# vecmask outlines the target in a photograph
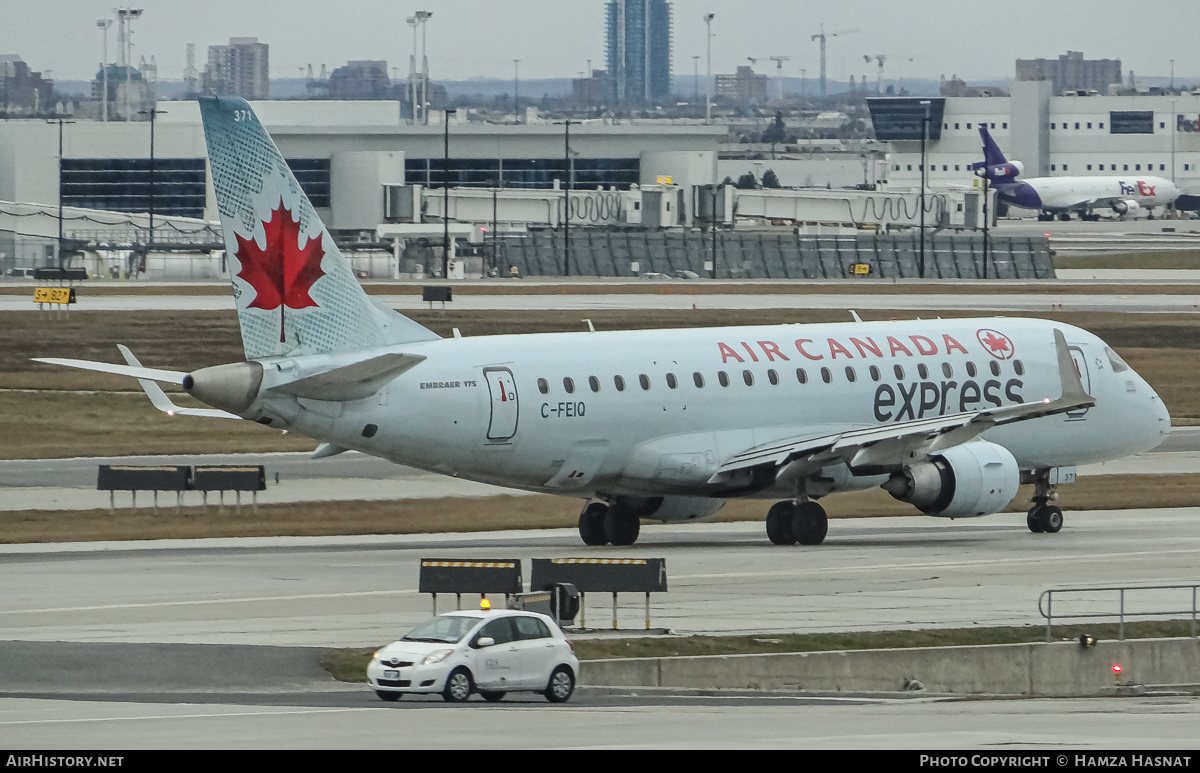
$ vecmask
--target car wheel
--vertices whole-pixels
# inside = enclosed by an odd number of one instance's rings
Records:
[[[378,690],[377,689],[376,694],[382,701],[393,702],[400,700],[403,694],[403,693]]]
[[[545,697],[552,703],[564,703],[572,696],[575,686],[575,678],[570,668],[561,664],[551,674],[547,687],[544,692]]]
[[[479,693],[484,700],[491,702],[497,702],[504,698],[507,693],[503,691],[486,691],[480,690]]]
[[[451,672],[447,678],[443,693],[444,700],[448,702],[464,702],[468,700],[473,689],[473,685],[470,673],[466,668],[458,667]]]

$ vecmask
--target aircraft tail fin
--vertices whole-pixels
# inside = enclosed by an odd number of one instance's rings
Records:
[[[437,339],[433,332],[368,297],[275,144],[246,100],[233,97],[202,97],[199,104],[247,360],[287,354],[317,354]]]
[[[985,166],[997,166],[1009,163],[1006,158],[988,131],[986,126],[981,125],[979,129],[983,145],[984,163]]]

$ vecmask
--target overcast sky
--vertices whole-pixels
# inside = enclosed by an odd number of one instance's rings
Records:
[[[1069,49],[1083,51],[1088,58],[1120,58],[1127,77],[1130,68],[1139,76],[1168,76],[1173,58],[1177,80],[1200,81],[1200,0],[1161,0],[1146,4],[1117,0],[822,0],[676,0],[673,5],[673,74],[692,75],[695,55],[704,74],[705,28],[701,15],[713,11],[713,71],[730,72],[750,57],[789,56],[783,74],[798,78],[803,67],[815,78],[819,67],[818,44],[810,39],[824,23],[827,32],[848,32],[828,40],[829,78],[875,75],[874,64],[863,63],[863,55],[886,54],[885,79],[960,75],[968,80],[1012,77],[1015,58],[1055,57]],[[434,12],[427,28],[431,75],[435,79],[512,78],[512,60],[519,57],[521,78],[576,77],[591,58],[594,68],[604,68],[604,2],[600,0],[427,0],[421,3],[384,0],[142,0],[143,15],[134,28],[134,60],[155,55],[161,78],[180,79],[185,63],[185,43],[196,43],[197,66],[202,69],[208,45],[227,42],[230,37],[256,37],[270,45],[271,77],[299,76],[306,64],[339,66],[351,59],[385,59],[405,76],[412,34],[404,19],[420,8]],[[63,79],[91,79],[102,57],[102,35],[94,21],[114,14],[111,0],[0,0],[0,54],[17,53],[33,68]],[[115,23],[109,34],[109,59],[116,61]],[[755,70],[775,74],[775,63],[764,60]]]

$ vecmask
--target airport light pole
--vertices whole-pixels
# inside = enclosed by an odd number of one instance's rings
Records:
[[[63,206],[62,168],[63,162],[63,128],[64,124],[73,124],[75,121],[65,121],[61,116],[53,121],[58,123],[58,160],[59,164],[58,177],[59,182],[58,199],[58,231],[57,250],[59,269],[63,268],[64,215]]]
[[[558,123],[564,124],[564,178],[563,182],[564,196],[563,222],[564,238],[564,276],[570,276],[570,233],[569,229],[570,209],[570,196],[572,171],[571,154],[569,138],[569,128],[572,123],[577,124],[581,122],[568,119]]]
[[[458,111],[453,108],[445,108],[443,117],[444,129],[444,182],[443,215],[444,233],[442,271],[443,279],[449,279],[448,275],[450,242],[449,231],[449,212],[448,205],[450,181],[449,158],[449,128],[450,116]]]
[[[711,123],[712,85],[711,50],[711,41],[712,33],[711,26],[712,22],[715,17],[715,13],[708,13],[703,16],[707,29],[706,82],[706,100],[705,119],[706,123]]]
[[[148,115],[150,120],[150,136],[149,199],[148,213],[149,217],[149,231],[148,244],[152,245],[154,241],[155,184],[155,120],[157,115],[168,112],[153,107],[147,111],[139,111],[139,115]]]
[[[929,125],[931,114],[931,100],[921,100],[920,104],[923,108],[920,174],[921,180],[919,206],[920,210],[918,276],[924,279],[925,269],[925,201],[926,179],[926,156]]]
[[[710,196],[710,228],[712,257],[711,262],[712,263],[711,276],[712,280],[717,278],[717,243],[716,230],[717,214],[716,210],[717,200],[717,192],[718,186],[713,184],[709,184],[705,186]]]
[[[513,59],[514,69],[514,121],[517,125],[521,123],[519,113],[519,59]]]
[[[96,21],[96,26],[102,29],[103,35],[102,87],[102,122],[108,122],[108,102],[109,98],[108,77],[107,44],[108,29],[113,23],[112,19],[105,18]]]
[[[989,226],[990,226],[988,205],[989,201],[989,180],[984,169],[985,173],[983,180],[983,216],[984,220],[983,229],[983,279],[988,279],[989,236]]]

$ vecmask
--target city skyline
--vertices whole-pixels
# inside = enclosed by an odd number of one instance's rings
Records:
[[[1194,82],[1200,74],[1200,57],[1189,37],[1200,21],[1200,4],[1178,0],[1156,7],[1155,18],[1171,22],[1131,36],[1129,4],[1110,0],[1064,0],[1048,5],[1028,0],[968,5],[955,0],[915,0],[901,5],[859,0],[834,4],[794,0],[675,0],[672,13],[672,76],[691,79],[698,55],[700,75],[704,75],[705,28],[701,15],[713,11],[713,73],[730,73],[754,57],[756,71],[772,76],[780,72],[767,56],[787,56],[783,76],[815,78],[819,67],[819,45],[810,38],[824,27],[828,37],[829,79],[876,78],[876,64],[862,57],[885,54],[884,82],[957,76],[969,81],[1013,77],[1015,59],[1053,58],[1069,50],[1082,51],[1089,58],[1121,58],[1126,76],[1131,69],[1140,77],[1167,77],[1173,60],[1176,80]],[[577,77],[588,68],[602,69],[605,60],[604,1],[578,0],[568,6],[556,0],[442,0],[404,3],[364,0],[334,9],[313,0],[256,3],[210,0],[202,6],[177,0],[148,0],[139,5],[146,10],[134,26],[133,62],[154,56],[162,79],[181,80],[187,42],[204,51],[233,37],[256,37],[271,47],[271,78],[301,77],[309,63],[331,69],[352,60],[385,59],[393,75],[406,78],[412,33],[404,19],[420,8],[434,12],[427,31],[431,77],[435,80],[512,79],[514,59],[518,59],[521,79]],[[8,8],[0,37],[0,54],[19,54],[31,68],[64,80],[91,80],[99,68],[103,40],[95,20],[113,16],[112,3],[101,0],[59,0]],[[115,25],[109,36],[109,60],[116,60]]]

